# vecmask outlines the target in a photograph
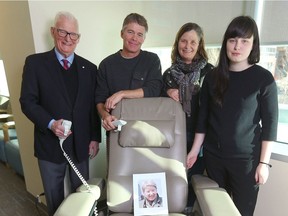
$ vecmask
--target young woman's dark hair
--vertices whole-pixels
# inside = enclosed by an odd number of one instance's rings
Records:
[[[235,18],[234,18],[228,26],[223,38],[223,40],[219,56],[218,64],[215,68],[213,72],[214,77],[216,81],[215,83],[214,100],[217,105],[222,106],[224,93],[228,87],[229,75],[229,60],[227,56],[227,43],[228,39],[237,37],[242,38],[249,38],[253,35],[253,46],[250,54],[248,58],[248,63],[253,64],[258,63],[260,59],[260,46],[258,30],[255,20],[248,16],[240,16]]]
[[[182,26],[177,33],[172,49],[171,57],[172,63],[173,65],[176,61],[177,56],[179,56],[178,45],[179,41],[183,34],[192,30],[193,30],[196,32],[199,39],[199,45],[198,49],[197,54],[207,60],[208,60],[208,57],[205,48],[204,38],[204,34],[202,29],[198,24],[189,22],[190,23],[187,23]],[[196,57],[197,59],[197,56]]]

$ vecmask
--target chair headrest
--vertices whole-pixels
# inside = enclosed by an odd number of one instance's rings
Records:
[[[174,135],[175,133],[175,125],[174,121],[170,120],[152,120],[148,121],[134,120],[129,120],[125,126],[123,126],[121,132],[119,132],[119,144],[123,147],[148,147],[169,148],[173,146],[175,141]]]

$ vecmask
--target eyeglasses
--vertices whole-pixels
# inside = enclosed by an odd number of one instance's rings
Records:
[[[60,29],[56,28],[56,30],[59,36],[62,37],[66,37],[68,34],[70,38],[72,40],[78,40],[80,36],[81,35],[73,32],[68,32],[62,29]]]

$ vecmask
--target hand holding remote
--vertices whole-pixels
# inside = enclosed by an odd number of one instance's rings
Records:
[[[72,124],[72,122],[67,120],[63,120],[62,125],[64,128],[64,134],[66,137],[71,128]]]
[[[123,126],[127,124],[127,122],[123,120],[116,120],[111,123],[116,127],[118,128],[115,130],[114,131],[116,132],[121,131],[122,127]]]
[[[72,122],[67,120],[63,120],[62,123],[63,128],[64,126],[64,133],[63,131],[64,137],[59,137],[60,140],[62,140],[62,142],[67,138],[67,134],[68,135],[72,125]]]
[[[66,137],[59,137],[60,143],[60,147],[62,148],[63,143],[65,139],[66,139],[69,132],[71,128],[72,124],[72,122],[67,120],[63,120],[62,123],[63,128],[64,126],[64,136]]]

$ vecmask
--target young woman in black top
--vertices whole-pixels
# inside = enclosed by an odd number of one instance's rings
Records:
[[[233,19],[229,25],[225,33],[219,57],[219,62],[216,68],[205,77],[202,87],[200,99],[200,108],[196,133],[193,146],[187,157],[187,166],[192,167],[196,160],[201,147],[203,144],[206,169],[209,177],[213,179],[231,195],[236,206],[243,216],[252,216],[255,208],[259,189],[259,185],[263,184],[268,180],[272,143],[276,140],[277,134],[278,110],[277,91],[276,84],[272,75],[269,71],[255,64],[260,61],[260,54],[258,28],[254,20],[247,16],[240,16]]]

